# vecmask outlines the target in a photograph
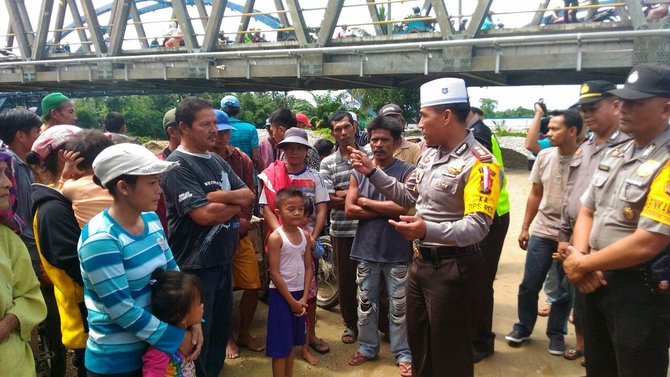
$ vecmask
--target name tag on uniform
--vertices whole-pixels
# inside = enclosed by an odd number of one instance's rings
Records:
[[[599,170],[607,172],[611,171],[610,170],[610,166],[602,164],[599,164],[598,169]]]

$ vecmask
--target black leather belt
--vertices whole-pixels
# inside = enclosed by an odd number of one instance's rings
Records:
[[[480,252],[479,244],[471,245],[463,247],[453,246],[427,246],[416,244],[414,244],[415,256],[420,259],[424,259],[432,262],[435,269],[439,269],[439,261],[446,259],[457,258],[475,254]]]

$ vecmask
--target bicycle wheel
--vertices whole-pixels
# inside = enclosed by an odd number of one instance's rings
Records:
[[[323,257],[319,259],[318,276],[317,282],[318,286],[317,299],[317,306],[328,310],[334,308],[339,302],[337,282],[336,256],[333,249],[330,236],[320,236],[320,240],[325,250]]]

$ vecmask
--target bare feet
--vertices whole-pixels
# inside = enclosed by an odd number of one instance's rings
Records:
[[[237,345],[233,340],[234,339],[229,339],[227,344],[226,347],[226,358],[229,359],[234,359],[239,357],[240,355],[239,349]]]
[[[303,359],[313,366],[317,365],[319,361],[314,355],[312,355],[307,345],[303,345],[302,348],[302,355]]]
[[[256,352],[260,352],[264,350],[265,346],[262,341],[256,339],[250,335],[243,336],[239,335],[237,341],[237,345],[240,347],[244,347],[252,351]]]

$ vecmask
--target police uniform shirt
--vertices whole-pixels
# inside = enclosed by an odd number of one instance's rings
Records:
[[[645,204],[651,183],[668,160],[669,156],[665,148],[670,140],[670,126],[643,149],[637,150],[632,140],[607,151],[603,159],[597,168],[590,186],[582,198],[582,203],[586,207],[594,210],[594,219],[589,241],[592,249],[599,250],[620,239],[634,232],[637,227],[641,212]],[[665,225],[658,221],[648,219],[639,224],[649,231],[660,233]]]
[[[579,212],[581,205],[580,198],[588,188],[594,173],[603,157],[604,153],[608,148],[622,143],[630,139],[628,135],[617,130],[600,146],[596,145],[595,134],[591,134],[591,136],[581,144],[575,153],[570,164],[566,195],[563,201],[561,222],[558,239],[560,241],[570,241],[572,233],[572,228]]]
[[[378,169],[369,179],[379,191],[398,204],[406,208],[416,205],[417,215],[426,221],[427,231],[422,243],[430,245],[468,246],[479,242],[487,235],[498,201],[502,177],[498,164],[488,150],[476,141],[472,133],[468,131],[467,135],[453,151],[447,152],[440,149],[430,148],[423,153],[415,170],[404,185]]]

